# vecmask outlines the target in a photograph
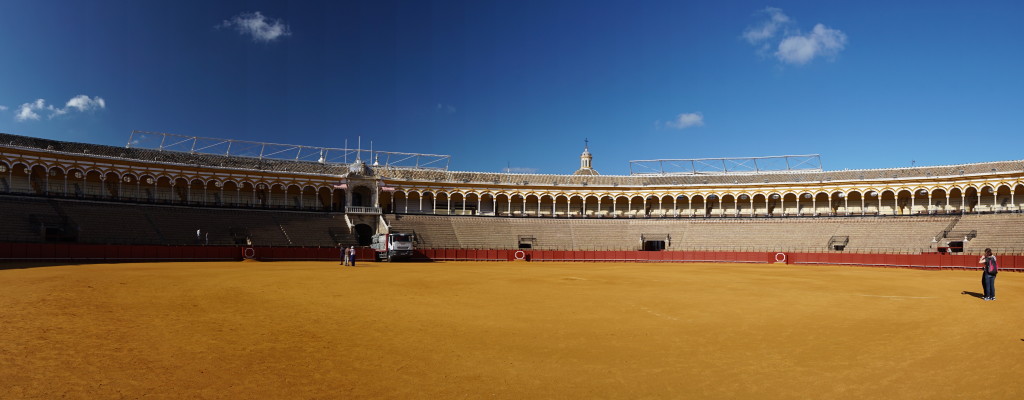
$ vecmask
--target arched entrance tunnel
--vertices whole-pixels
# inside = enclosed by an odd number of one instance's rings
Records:
[[[373,228],[366,224],[357,224],[354,228],[357,240],[359,246],[370,246],[374,232]]]

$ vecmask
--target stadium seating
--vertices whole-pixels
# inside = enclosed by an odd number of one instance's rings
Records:
[[[655,218],[603,219],[501,218],[460,216],[399,215],[386,217],[394,232],[415,232],[421,239],[420,245],[425,248],[516,249],[521,237],[532,237],[532,248],[552,250],[636,250],[642,248],[642,235],[668,236],[668,250],[789,251],[829,252],[828,241],[833,236],[849,236],[849,241],[843,252],[913,253],[935,251],[932,239],[954,220],[953,216],[755,218],[744,217],[659,219]]]
[[[420,248],[517,249],[524,238],[535,249],[558,250],[637,250],[643,247],[641,238],[646,235],[667,238],[666,248],[670,250],[793,251],[836,251],[826,246],[832,236],[846,236],[850,240],[843,251],[867,253],[910,253],[934,251],[940,244],[932,241],[952,226],[952,233],[975,232],[965,248],[970,253],[989,247],[1004,254],[1021,252],[1020,238],[1024,236],[1024,215],[1015,213],[1000,214],[866,217],[716,218],[544,218],[408,215],[385,215],[386,221],[394,232],[415,233]],[[65,219],[78,228],[77,242],[115,244],[193,244],[228,245],[245,244],[287,246],[331,246],[356,244],[356,237],[348,228],[342,214],[310,212],[231,209],[160,205],[117,204],[109,202],[0,195],[5,223],[0,226],[0,241],[46,241],[39,222]],[[196,230],[202,231],[197,242]]]
[[[969,237],[964,249],[972,253],[989,246],[1002,254],[1021,252],[1024,227],[1021,211],[1024,188],[1020,180],[1022,161],[1004,161],[959,165],[863,170],[701,174],[657,176],[557,175],[454,171],[377,166],[370,176],[349,176],[349,164],[233,156],[76,143],[0,134],[0,155],[7,172],[0,174],[0,241],[17,242],[72,240],[84,243],[133,244],[181,244],[297,246],[331,246],[358,243],[343,213],[296,211],[312,207],[341,210],[343,191],[364,190],[356,206],[379,194],[383,211],[418,212],[430,214],[385,214],[392,231],[415,233],[421,248],[513,249],[529,244],[532,248],[551,250],[636,250],[643,247],[642,236],[664,238],[668,250],[799,251],[838,251],[827,247],[831,237],[847,237],[846,252],[930,252],[956,238]],[[837,193],[851,190],[848,210]],[[348,212],[375,215],[379,210],[368,207]],[[351,190],[334,185],[338,179],[348,180]],[[73,236],[52,234],[64,228],[73,229]],[[298,187],[316,187],[317,195]]]
[[[78,241],[85,243],[123,244],[148,244],[161,243],[165,240],[160,236],[160,232],[144,211],[143,207],[127,207],[117,204],[95,202],[51,201],[55,208],[59,209],[72,221],[78,226]]]
[[[331,246],[356,244],[356,238],[349,230],[340,214],[308,212],[226,209],[179,206],[124,204],[105,202],[13,196],[0,196],[0,215],[6,223],[0,225],[0,241],[17,242],[41,242],[45,240],[38,222],[40,219],[55,220],[66,218],[77,227],[79,243],[183,245],[192,244],[226,245],[247,244],[281,246]],[[236,237],[238,232],[247,232],[249,241],[241,240]],[[202,233],[196,238],[197,229]]]
[[[4,223],[0,223],[0,239],[7,241],[21,242],[28,241],[43,241],[42,227],[37,223],[39,216],[49,219],[57,219],[61,217],[46,199],[38,198],[29,198],[10,196],[1,196],[0,201],[0,214]],[[36,221],[32,221],[35,215]]]
[[[399,216],[391,215],[385,219],[393,232],[404,233],[414,233],[416,236],[416,241],[417,245],[426,248],[438,248],[455,247],[450,244],[459,242],[449,218],[445,218],[417,215],[403,215]]]
[[[1022,239],[1024,235],[1024,214],[1014,213],[1007,214],[984,214],[964,215],[956,225],[953,234],[969,235],[973,232],[976,236],[965,243],[965,252],[981,254],[985,248],[990,248],[997,254],[1019,254],[1024,246]],[[955,236],[949,240],[963,239]]]

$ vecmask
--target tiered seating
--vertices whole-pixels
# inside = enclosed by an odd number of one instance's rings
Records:
[[[209,245],[223,245],[234,244],[235,240],[231,232],[232,227],[243,227],[249,230],[253,245],[273,245],[284,246],[301,244],[290,241],[273,216],[278,212],[230,210],[153,206],[146,210],[169,244],[196,244],[196,230],[202,231],[199,243],[207,243],[207,233],[209,233]]]
[[[791,220],[738,218],[736,219],[689,219],[684,221],[686,230],[673,235],[673,240],[669,249],[682,250],[721,250],[764,251],[825,251],[827,242],[841,224],[842,220],[831,218],[795,218]]]
[[[585,250],[637,250],[641,245],[641,234],[668,234],[675,237],[671,230],[673,224],[667,221],[637,219],[601,220],[593,220],[577,219],[568,221],[567,227],[571,229],[571,236],[576,249]],[[552,224],[553,228],[558,228],[560,224]]]
[[[849,236],[845,252],[917,252],[932,251],[943,243],[931,242],[945,229],[954,225],[954,232],[977,231],[977,237],[967,243],[966,251],[976,253],[989,246],[1000,254],[1019,254],[1024,237],[1024,215],[1019,214],[964,215],[957,225],[955,216],[741,218],[612,218],[592,219],[570,218],[512,218],[465,216],[386,215],[393,232],[417,233],[420,248],[515,249],[521,237],[531,237],[535,249],[566,250],[634,250],[642,247],[641,236],[646,235],[666,237],[668,250],[799,251],[827,251],[829,237]],[[334,246],[356,244],[356,239],[340,214],[123,204],[93,201],[63,200],[0,195],[0,215],[6,223],[0,226],[0,241],[43,241],[39,221],[59,221],[65,218],[78,227],[78,241],[83,243],[196,244],[196,229],[204,232],[199,242],[215,245],[236,245],[240,231],[248,235],[254,245]]]
[[[331,224],[338,224],[328,227],[328,234],[331,238],[332,242],[346,247],[351,246],[358,245],[358,238],[348,227],[343,220],[344,216],[333,216],[337,222]]]
[[[965,243],[965,252],[976,254],[982,254],[985,248],[991,248],[997,254],[1017,254],[1024,253],[1024,214],[1012,214],[974,215],[964,215],[955,227],[955,232],[965,233],[973,231],[977,231],[977,236]],[[952,236],[952,240],[958,239]]]
[[[126,207],[117,204],[86,202],[69,202],[53,202],[66,215],[79,226],[78,241],[84,243],[123,244],[143,244],[162,243],[163,239],[140,207]]]
[[[932,239],[946,228],[955,217],[950,216],[858,218],[848,223],[844,223],[841,228],[836,231],[836,235],[849,236],[850,240],[847,249],[862,252],[885,252],[895,250],[903,252],[921,252],[934,251]]]
[[[0,237],[0,241],[16,242],[20,241],[39,242],[44,240],[39,224],[30,220],[62,221],[65,217],[78,228],[78,243],[189,245],[200,243],[214,245],[237,245],[239,233],[248,234],[253,245],[300,246],[335,246],[340,243],[353,246],[357,241],[340,214],[281,211],[202,208],[177,206],[123,204],[95,201],[63,200],[0,195]],[[200,240],[196,238],[196,229],[201,231]]]
[[[32,215],[53,219],[62,218],[45,199],[4,196],[0,196],[0,222],[0,240],[13,242],[36,241],[42,241],[43,237],[40,226],[32,222]]]
[[[330,216],[315,218],[310,218],[309,214],[301,213],[285,213],[274,213],[274,218],[287,234],[289,239],[293,244],[298,243],[304,246],[335,246],[338,244],[330,233],[333,227],[335,232],[342,228],[347,229],[346,223],[341,216]],[[355,243],[354,236],[352,242]]]
[[[403,215],[399,216],[388,216],[386,220],[392,232],[409,233],[415,233],[418,246],[426,248],[450,248],[459,247],[459,242],[454,230],[450,219],[445,217],[438,217],[415,215]]]
[[[558,219],[463,217],[405,215],[390,219],[393,231],[417,233],[421,239],[420,247],[433,248],[510,249],[518,248],[520,236],[534,237],[534,249],[581,250],[636,250],[642,247],[641,236],[646,235],[667,235],[667,250],[788,251],[826,252],[835,250],[826,247],[830,238],[837,235],[850,237],[845,252],[896,252],[909,253],[934,251],[932,239],[954,220],[952,216],[879,217],[850,218],[846,217],[788,218],[643,219]],[[1018,238],[1024,237],[1023,233],[1016,233]]]

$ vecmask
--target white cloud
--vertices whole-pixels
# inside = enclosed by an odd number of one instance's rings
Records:
[[[772,47],[776,48],[774,55],[780,62],[795,65],[803,65],[819,57],[832,59],[845,48],[847,40],[846,34],[839,30],[829,28],[820,23],[816,24],[810,33],[802,34],[795,26],[795,22],[783,13],[781,9],[769,7],[761,11],[769,17],[760,23],[747,28],[742,35],[752,45],[758,46],[758,54],[766,55]]]
[[[289,27],[280,20],[270,20],[264,16],[258,11],[250,13],[242,13],[222,22],[218,27],[234,27],[241,35],[249,35],[257,42],[270,42],[282,37],[291,35]]]
[[[34,111],[42,110],[46,107],[44,99],[37,99],[35,102],[22,104],[19,108],[15,116],[15,120],[22,122],[29,120],[40,120],[40,115]]]
[[[696,113],[683,113],[678,115],[674,120],[666,122],[665,125],[668,127],[681,130],[686,128],[704,126],[703,115],[698,112]]]
[[[760,13],[769,14],[769,19],[755,26],[750,27],[744,32],[743,36],[750,44],[757,44],[770,39],[774,37],[779,30],[790,24],[791,19],[783,13],[781,9],[771,7],[767,7]]]
[[[40,112],[49,112],[48,118],[53,118],[74,111],[82,112],[105,108],[105,100],[97,96],[92,98],[85,95],[78,95],[69,100],[63,108],[57,108],[52,105],[47,105],[45,99],[38,99],[34,102],[22,104],[18,109],[15,116],[15,121],[24,122],[30,120],[37,120],[41,119]]]
[[[819,56],[832,58],[845,48],[847,38],[845,34],[838,30],[828,28],[819,23],[814,28],[811,33],[804,35],[798,35],[786,37],[779,43],[778,50],[775,54],[780,61],[797,65],[802,65]]]
[[[3,105],[0,105],[0,111],[4,111],[8,110],[8,107]]]
[[[78,95],[69,100],[66,104],[65,109],[75,108],[80,112],[82,112],[98,108],[100,109],[105,108],[105,100],[97,96],[90,99],[87,95]]]

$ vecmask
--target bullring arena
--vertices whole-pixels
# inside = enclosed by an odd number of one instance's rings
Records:
[[[303,158],[303,148],[288,156],[204,151],[195,137],[190,149],[123,147],[55,141],[5,134],[0,135],[0,198],[4,223],[0,230],[0,321],[0,382],[5,398],[972,398],[1017,399],[1024,393],[1016,372],[1024,355],[1022,227],[1024,162],[1018,161],[892,169],[597,175],[585,150],[577,175],[453,172],[444,167],[391,163],[401,154],[343,149],[314,149],[314,159]],[[415,233],[416,252],[411,262],[374,262],[369,236],[388,232]],[[992,248],[1000,259],[997,302],[982,301],[977,258],[984,248]],[[338,266],[338,247],[358,246],[357,267]]]

